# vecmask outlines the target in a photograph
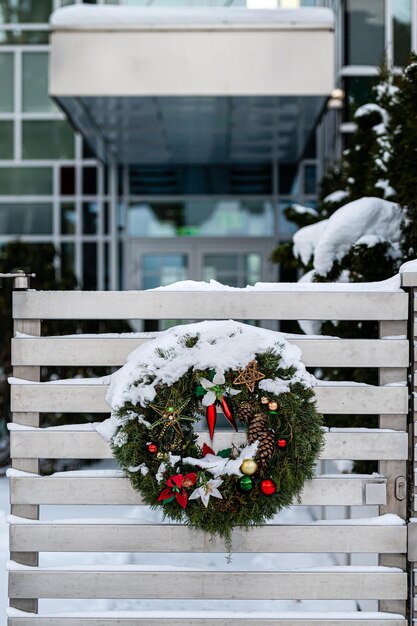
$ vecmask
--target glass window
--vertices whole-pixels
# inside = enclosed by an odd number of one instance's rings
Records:
[[[12,204],[4,205],[0,204],[0,233],[3,235],[43,235],[52,234],[52,205],[48,204]]]
[[[97,244],[92,242],[88,242],[83,244],[83,290],[93,290],[97,289]]]
[[[393,49],[394,65],[399,66],[403,66],[407,64],[411,50],[411,0],[392,0],[393,22],[393,36],[394,40],[393,45]]]
[[[76,220],[75,205],[72,203],[63,203],[61,206],[61,233],[64,235],[70,235],[75,233],[76,227]]]
[[[312,164],[309,164],[304,166],[304,194],[315,194],[317,191],[317,170],[316,165]]]
[[[97,203],[83,203],[83,234],[97,234],[98,221],[99,207]]]
[[[31,44],[49,44],[49,30],[36,31],[28,30],[23,31],[18,28],[11,30],[0,30],[0,45],[8,45]]]
[[[23,112],[43,112],[56,111],[57,109],[54,103],[48,96],[48,52],[37,53],[32,52],[23,54],[22,99]]]
[[[279,232],[279,236],[284,239],[288,239],[297,231],[298,227],[294,222],[289,221],[286,217],[284,213],[285,209],[293,205],[296,202],[288,198],[288,200],[284,200],[279,203],[279,215],[278,219],[279,223],[278,226]]]
[[[188,275],[188,259],[187,255],[173,253],[171,254],[146,254],[142,256],[143,289],[151,289],[160,286],[164,286],[178,281],[187,279]]]
[[[61,272],[62,276],[73,276],[75,272],[75,244],[67,242],[63,242],[61,245]]]
[[[109,234],[110,224],[110,203],[104,201],[103,206],[104,230],[104,234]]]
[[[74,157],[74,134],[69,124],[65,121],[23,121],[22,142],[23,158],[28,159],[70,159]]]
[[[26,0],[1,0],[0,5],[0,22],[7,23],[25,24],[28,23],[48,23],[49,17],[53,9],[53,0],[40,0],[36,1]]]
[[[203,278],[207,281],[213,279],[230,286],[237,287],[244,287],[249,284],[253,284],[261,279],[261,256],[256,253],[250,253],[248,254],[208,254],[204,255],[203,264]]]
[[[83,169],[82,187],[84,195],[93,195],[97,194],[97,167],[87,167]]]
[[[270,201],[250,201],[235,199],[209,200],[192,200],[181,202],[165,203],[161,202],[155,203],[141,202],[129,207],[128,212],[128,235],[142,237],[208,236],[273,236],[274,229],[273,206]]]
[[[384,57],[385,43],[385,25],[384,21],[385,13],[385,4],[384,0],[346,0],[345,9],[345,65],[370,65],[379,66]]]
[[[0,121],[0,159],[13,159],[13,121]]]
[[[76,178],[76,171],[74,167],[60,167],[60,187],[61,195],[75,195],[76,191],[75,176]]]
[[[52,195],[52,168],[47,168],[12,167],[14,168],[0,168],[0,195]]]
[[[13,65],[14,57],[12,53],[0,53],[0,112],[12,112],[14,107],[14,69]]]
[[[356,109],[366,103],[374,101],[375,97],[373,91],[373,87],[378,83],[378,77],[374,76],[361,76],[357,77],[348,77],[344,79],[345,99],[345,117],[346,121],[352,120]]]

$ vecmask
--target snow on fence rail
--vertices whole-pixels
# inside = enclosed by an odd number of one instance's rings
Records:
[[[247,290],[206,291],[94,292],[55,292],[15,291],[13,302],[15,329],[12,350],[13,359],[11,449],[13,469],[10,473],[11,492],[9,594],[11,598],[8,626],[133,626],[149,626],[150,622],[163,626],[263,626],[273,623],[282,626],[305,626],[309,624],[405,626],[410,609],[406,557],[408,512],[405,479],[411,455],[408,428],[410,418],[407,370],[410,361],[409,312],[417,276],[410,270],[403,274],[404,291],[398,278],[381,284],[347,285],[266,285]],[[379,506],[379,518],[292,524],[275,523],[246,532],[235,529],[233,541],[235,553],[373,553],[379,555],[379,566],[367,567],[306,568],[294,571],[245,571],[196,569],[114,565],[91,568],[64,565],[54,568],[39,565],[39,552],[175,552],[222,553],[225,546],[181,525],[142,522],[138,519],[114,518],[39,521],[39,507],[48,504],[90,504],[125,505],[140,504],[140,497],[116,470],[66,471],[47,476],[39,475],[39,459],[110,459],[111,449],[91,424],[73,424],[71,413],[108,413],[105,397],[107,379],[39,384],[41,366],[120,366],[130,351],[149,338],[149,334],[41,337],[41,319],[75,319],[238,319],[283,320],[298,319],[377,320],[380,328],[379,339],[344,339],[292,336],[288,338],[302,349],[304,362],[311,367],[379,368],[379,386],[329,382],[314,389],[321,412],[336,414],[379,414],[379,428],[326,429],[322,459],[379,460],[379,471],[377,475],[323,474],[306,484],[301,503],[316,506]],[[39,598],[123,598],[250,599],[379,600],[379,611],[302,613],[239,613],[191,612],[151,613],[133,611],[121,613],[37,614]],[[68,425],[40,429],[40,413],[68,414]],[[217,444],[226,445],[230,435],[219,431]],[[207,441],[207,433],[200,433],[200,441]]]

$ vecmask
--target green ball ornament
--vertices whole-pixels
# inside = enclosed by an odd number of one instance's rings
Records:
[[[246,476],[241,477],[239,483],[240,488],[244,491],[249,491],[253,488],[252,478],[249,476],[244,475]]]

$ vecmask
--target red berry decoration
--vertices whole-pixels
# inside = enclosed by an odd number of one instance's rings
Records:
[[[147,449],[149,453],[154,455],[155,454],[158,452],[158,448],[156,444],[152,442],[147,445]]]
[[[271,480],[270,479],[266,479],[262,481],[260,485],[260,489],[263,494],[267,496],[269,496],[273,495],[276,491],[276,487],[275,483]]]
[[[285,448],[287,445],[287,441],[284,439],[279,439],[277,443],[278,447],[281,448]]]

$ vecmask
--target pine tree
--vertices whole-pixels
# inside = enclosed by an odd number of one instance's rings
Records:
[[[407,220],[402,231],[404,236],[402,244],[403,261],[417,258],[417,185],[416,181],[417,171],[417,55],[412,55],[411,62],[398,79],[397,86],[391,99],[390,114],[390,152],[387,166],[388,176],[395,190],[395,200],[406,210]]]

